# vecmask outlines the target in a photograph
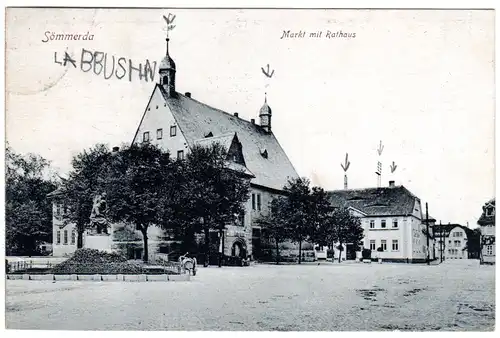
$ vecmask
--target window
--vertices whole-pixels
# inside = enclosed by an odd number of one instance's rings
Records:
[[[176,126],[174,125],[170,127],[170,136],[172,137],[176,136]]]
[[[164,86],[168,85],[168,76],[164,76],[163,79],[163,85],[166,85]]]
[[[238,225],[240,226],[244,226],[245,219],[245,215],[244,210],[242,213],[238,215]]]
[[[386,228],[386,220],[381,220],[381,228]]]
[[[375,221],[374,220],[370,220],[370,229],[376,228],[375,227]]]
[[[399,251],[399,249],[398,240],[392,240],[392,251]]]
[[[387,245],[386,240],[381,240],[381,246],[383,251],[387,251]]]
[[[493,208],[489,207],[491,208],[487,208],[486,211],[486,216],[492,216],[493,214]]]
[[[64,240],[63,244],[66,245],[68,244],[68,231],[66,230],[64,230]]]
[[[394,228],[398,228],[398,220],[397,219],[393,219],[392,227]]]
[[[143,142],[149,142],[150,138],[149,140],[149,132],[144,132],[143,135]]]
[[[255,204],[256,206],[255,199],[255,195],[256,194],[252,193],[252,210],[255,210],[256,209]]]
[[[157,139],[162,139],[163,135],[163,129],[161,128],[159,129],[157,129]]]
[[[376,241],[374,240],[370,240],[370,250],[376,250]]]
[[[489,255],[493,255],[493,246],[491,245],[487,245],[486,248],[486,254]]]
[[[61,232],[58,230],[56,233],[56,244],[61,244]]]
[[[184,158],[184,152],[183,150],[179,150],[178,152],[177,150],[177,159],[179,160],[183,160]]]
[[[76,232],[74,228],[71,232],[71,244],[74,245],[75,245],[76,239]]]
[[[261,208],[261,194],[257,194],[257,210],[259,210],[260,212]]]
[[[455,240],[454,243],[455,248],[456,247],[460,247],[461,243],[461,241],[459,240]]]

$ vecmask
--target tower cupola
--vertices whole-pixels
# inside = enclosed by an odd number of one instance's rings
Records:
[[[166,40],[166,54],[160,63],[159,70],[160,81],[160,85],[164,88],[169,97],[174,96],[176,91],[175,90],[175,80],[176,66],[174,60],[170,57],[169,52],[169,37]]]
[[[270,107],[267,103],[267,95],[266,93],[265,101],[259,112],[260,122],[261,127],[268,133],[271,133],[271,123],[272,111]]]

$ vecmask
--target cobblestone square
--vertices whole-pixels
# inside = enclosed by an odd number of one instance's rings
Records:
[[[446,261],[436,266],[396,264],[331,263],[296,265],[258,265],[242,268],[222,267],[200,268],[198,274],[188,282],[151,282],[145,283],[99,282],[6,281],[6,326],[10,329],[81,330],[260,330],[307,331],[402,330],[488,331],[494,329],[495,315],[494,266],[480,266],[476,260]]]

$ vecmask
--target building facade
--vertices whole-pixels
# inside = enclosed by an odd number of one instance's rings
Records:
[[[346,207],[350,209],[352,214],[360,218],[364,231],[363,248],[372,249],[372,258],[377,256],[386,261],[416,262],[426,262],[428,253],[431,260],[436,257],[433,248],[434,244],[432,238],[427,239],[427,229],[420,199],[414,195],[403,186],[397,186],[391,181],[388,187],[360,189],[348,189],[329,192],[330,199],[334,207]],[[429,217],[429,233],[431,233],[435,221]],[[351,256],[349,252],[349,246],[347,246],[347,257]]]
[[[468,244],[471,239],[472,241],[472,230],[459,224],[448,224],[444,225],[436,225],[434,228],[435,245],[436,253],[436,258],[445,260],[448,259],[467,259],[471,258],[471,255]]]
[[[482,213],[478,221],[481,229],[481,264],[495,264],[496,243],[495,242],[496,238],[495,231],[495,213],[496,209],[495,204],[495,199],[493,199],[484,204]]]
[[[97,233],[96,229],[88,229],[83,232],[83,247],[107,251],[118,251],[125,255],[128,259],[142,259],[143,251],[143,241],[141,232],[136,230],[134,226],[118,223],[110,223],[106,233]],[[69,222],[65,216],[67,211],[64,202],[64,191],[59,189],[47,195],[47,197],[52,200],[53,211],[52,216],[53,232],[52,255],[58,257],[69,256],[77,250],[77,231],[76,224]],[[156,227],[151,227],[148,231],[148,244],[150,259],[156,252],[164,252],[169,245],[169,242],[162,230]]]

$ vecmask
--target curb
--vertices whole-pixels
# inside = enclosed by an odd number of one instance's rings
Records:
[[[46,274],[40,275],[18,274],[6,274],[6,280],[19,280],[42,281],[79,281],[118,282],[155,282],[178,281],[190,281],[190,275],[186,274],[182,275],[169,275],[165,274],[157,275],[147,275],[143,274],[139,275],[124,275],[120,274],[114,275],[102,275],[98,274],[88,275],[62,275]]]

